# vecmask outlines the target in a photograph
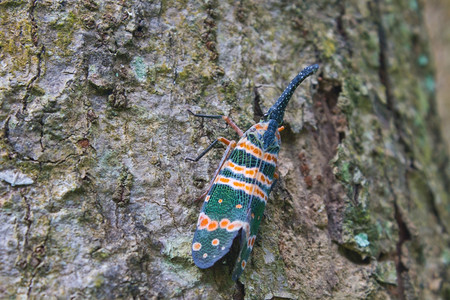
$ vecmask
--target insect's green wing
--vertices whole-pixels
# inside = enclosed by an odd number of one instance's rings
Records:
[[[236,281],[240,276],[248,263],[251,252],[255,243],[256,238],[263,216],[266,204],[266,201],[261,201],[260,197],[253,196],[250,206],[250,210],[247,216],[248,227],[243,228],[241,235],[241,245],[239,257],[236,262],[232,275],[232,279]],[[259,168],[259,173],[256,178],[255,182],[258,186],[268,197],[275,182],[274,178],[275,170],[275,165],[263,159]],[[275,146],[269,153],[276,160],[278,155],[279,147]]]
[[[192,254],[195,264],[201,268],[208,268],[225,255],[230,249],[234,239],[242,228],[250,228],[246,218],[250,211],[250,206],[252,198],[249,187],[255,183],[256,170],[253,176],[244,173],[249,167],[254,169],[260,164],[261,160],[248,153],[248,151],[241,146],[248,143],[247,137],[245,135],[238,143],[236,147],[231,153],[215,180],[213,185],[206,197],[197,224],[197,229],[194,235],[192,247]]]
[[[251,207],[250,213],[248,217],[248,221],[250,225],[248,228],[244,228],[241,233],[241,249],[233,271],[232,278],[235,282],[239,278],[245,268],[247,264],[252,250],[254,245],[259,228],[263,215],[265,207],[265,203],[261,201],[253,201]]]

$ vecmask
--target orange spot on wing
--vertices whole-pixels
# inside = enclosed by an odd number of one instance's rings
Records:
[[[253,150],[253,154],[255,154],[255,156],[259,156],[257,157],[261,156],[262,153],[261,150],[260,150],[256,148],[256,149]]]
[[[218,227],[218,223],[217,221],[213,221],[209,223],[207,229],[209,231],[213,231],[217,229]]]
[[[199,217],[198,224],[198,229],[203,229],[207,226],[210,221],[210,218],[202,212]]]
[[[231,223],[227,226],[227,230],[229,231],[233,231],[238,230],[242,227],[242,222],[240,221],[235,221]]]
[[[231,224],[227,226],[227,230],[233,230],[235,227],[235,225],[233,224]]]
[[[241,166],[236,166],[235,165],[234,170],[238,172],[242,172],[245,168]]]
[[[244,269],[246,265],[246,261],[244,259],[241,264],[242,268],[243,269]]]
[[[251,247],[253,247],[256,239],[256,236],[253,236],[251,240]]]
[[[244,142],[246,143],[242,145],[242,149],[243,148],[249,153],[254,155],[259,158],[263,157],[262,156],[262,152],[259,148],[254,146],[254,145],[249,142]]]
[[[260,190],[262,189],[257,188],[256,190],[255,188],[255,194],[265,200],[267,200],[267,196],[264,191]]]
[[[219,239],[213,239],[211,243],[212,243],[213,246],[215,246],[219,245]]]
[[[220,222],[220,228],[226,228],[229,224],[230,223],[229,219],[222,219]]]
[[[245,185],[246,184],[238,181],[234,181],[233,184],[234,186],[239,187],[244,187]]]
[[[275,165],[277,161],[277,157],[276,156],[269,153],[266,153],[263,158],[266,161],[270,163],[275,163]]]
[[[229,178],[221,177],[219,177],[219,181],[225,183],[227,183],[231,180]]]
[[[199,251],[201,248],[201,244],[199,242],[195,242],[192,247],[193,250],[195,251]]]
[[[249,169],[245,171],[245,175],[246,174],[253,176],[255,174],[255,170],[251,169]]]
[[[272,180],[271,180],[267,177],[261,173],[259,173],[258,180],[263,183],[269,185],[273,184],[272,183]]]
[[[222,203],[223,201],[223,199],[219,199],[218,202],[218,203]]]
[[[250,236],[250,227],[249,223],[245,223],[244,228],[244,230],[246,234],[246,239],[248,240]]]
[[[204,218],[200,221],[200,225],[199,227],[203,228],[207,226],[209,222],[210,221],[206,218]]]
[[[239,209],[243,207],[241,204],[237,204],[236,207],[237,208]]]

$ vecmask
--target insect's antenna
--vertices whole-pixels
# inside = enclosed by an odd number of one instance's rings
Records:
[[[294,92],[301,82],[311,75],[316,72],[319,67],[316,63],[313,65],[309,66],[304,69],[293,79],[273,106],[271,107],[266,115],[268,119],[272,119],[276,120],[279,124],[283,121],[284,113],[286,107]]]
[[[222,119],[224,117],[221,115],[213,115],[197,114],[193,113],[191,110],[187,109],[188,113],[189,113],[195,117],[206,118],[218,119]]]

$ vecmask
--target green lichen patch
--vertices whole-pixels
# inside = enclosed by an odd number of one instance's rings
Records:
[[[422,54],[418,57],[418,61],[417,61],[420,66],[424,66],[428,65],[429,61],[428,56],[426,54]]]
[[[5,60],[5,53],[9,57],[14,57],[10,62],[11,66],[8,68],[10,73],[22,72],[27,65],[32,64],[37,64],[37,59],[35,56],[37,51],[33,46],[32,34],[33,26],[29,19],[26,16],[25,11],[17,10],[12,11],[8,8],[0,7],[0,15],[1,13],[0,24],[1,28],[0,33],[0,59],[6,62],[10,60]]]
[[[0,7],[7,8],[16,8],[22,6],[23,6],[29,3],[28,1],[24,0],[7,0],[0,2]]]
[[[333,37],[325,36],[327,37],[324,37],[321,44],[323,48],[323,54],[326,58],[330,58],[334,55],[336,51],[336,46]]]
[[[354,238],[355,241],[358,246],[364,248],[364,247],[368,247],[370,244],[369,240],[368,239],[368,235],[365,233],[361,233],[357,235]]]
[[[82,22],[78,18],[74,12],[70,11],[67,15],[64,15],[48,25],[56,31],[56,40],[54,41],[60,51],[59,52],[60,55],[68,56],[73,54],[69,47],[73,41],[73,36],[76,29],[77,31],[77,26]]]
[[[170,239],[165,241],[162,253],[164,255],[170,260],[175,262],[176,261],[182,261],[184,262],[192,260],[191,255],[192,236],[188,235],[178,236],[174,239]]]
[[[134,72],[136,79],[143,82],[147,79],[148,68],[149,69],[147,65],[144,61],[142,57],[138,56],[134,57],[130,64],[132,69]]]
[[[378,282],[385,284],[397,285],[397,273],[396,266],[394,261],[381,261],[383,262],[378,262],[375,272],[375,277]]]
[[[111,258],[112,253],[108,250],[104,248],[98,248],[100,249],[96,249],[90,253],[92,258],[96,260],[101,261],[108,259],[110,256]]]
[[[370,186],[356,160],[350,158],[350,150],[342,143],[338,148],[337,154],[331,162],[333,166],[333,172],[338,180],[342,183],[347,193],[347,197],[342,228],[342,246],[358,254],[363,259],[369,256],[376,254],[379,250],[378,240],[381,235],[371,216],[369,190]]]
[[[342,230],[343,230],[342,245],[346,248],[353,251],[361,256],[362,260],[369,256],[376,254],[379,250],[376,242],[378,241],[379,235],[376,226],[372,222],[370,215],[370,211],[361,207],[361,205],[348,204],[344,216],[344,222]]]
[[[433,93],[435,92],[435,89],[436,85],[434,77],[431,75],[427,75],[425,79],[425,85],[428,91],[428,92]]]
[[[441,259],[444,264],[446,265],[450,265],[450,249],[444,249],[441,255]]]

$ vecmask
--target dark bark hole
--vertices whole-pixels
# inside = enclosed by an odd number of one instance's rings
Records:
[[[258,87],[254,87],[253,109],[253,120],[257,123],[259,122],[264,115],[264,113],[260,105],[261,99],[261,97],[258,90]]]
[[[138,22],[138,23],[135,30],[133,32],[133,36],[137,38],[142,38],[146,32],[146,28],[147,29],[145,25],[145,21],[142,19],[141,18]]]
[[[342,88],[340,84],[341,83],[335,82],[335,84],[332,88],[330,94],[329,100],[333,102],[330,102],[329,104],[330,108],[334,107],[337,103],[340,92],[341,94]]]
[[[236,287],[235,291],[233,295],[233,300],[244,300],[245,298],[245,288],[244,284],[243,284],[238,280],[236,283]]]
[[[330,161],[336,154],[338,145],[346,138],[347,123],[345,115],[340,111],[340,107],[337,105],[339,96],[342,90],[342,86],[340,82],[335,79],[319,77],[317,92],[314,96],[314,103],[313,108],[315,117],[317,121],[317,130],[313,131],[314,137],[318,144],[319,149],[323,157],[326,161]],[[341,241],[343,217],[345,202],[340,196],[341,187],[336,187],[336,190],[331,191],[327,189],[322,190],[322,196],[325,200],[328,219],[328,230],[331,236],[334,241]],[[336,178],[330,165],[325,164],[321,172],[320,181],[326,186],[337,186]],[[356,258],[352,260],[361,262],[361,258]]]
[[[332,79],[325,79],[323,78],[319,83],[319,87],[318,92],[323,95],[327,105],[330,110],[332,110],[336,105],[338,101],[338,98],[342,90],[341,84],[339,81]]]
[[[195,178],[193,184],[196,188],[203,189],[205,186],[207,182],[205,179],[201,178]]]
[[[342,143],[345,138],[346,134],[345,136],[345,132],[341,132],[337,133],[339,134],[339,143]]]
[[[378,263],[379,262],[392,260],[391,256],[388,253],[380,252],[377,258]]]
[[[370,261],[370,257],[363,258],[360,253],[357,252],[340,245],[339,247],[339,251],[342,255],[355,264],[364,265],[370,264],[371,260]]]
[[[399,233],[399,240],[397,244],[397,261],[396,265],[397,273],[397,290],[399,295],[399,299],[405,299],[405,284],[403,278],[403,272],[407,272],[408,270],[402,262],[402,257],[403,255],[402,250],[402,246],[404,242],[411,239],[411,235],[404,220],[397,204],[394,202],[394,216],[397,222]]]
[[[362,186],[359,184],[355,184],[354,187],[353,199],[353,203],[356,205],[358,205],[359,199],[358,201],[360,192]]]
[[[403,218],[399,209],[396,203],[394,206],[395,209],[394,214],[394,215],[398,225],[399,229],[399,243],[403,243],[404,241],[411,240],[411,235],[409,229],[408,229],[406,224],[403,220]]]

